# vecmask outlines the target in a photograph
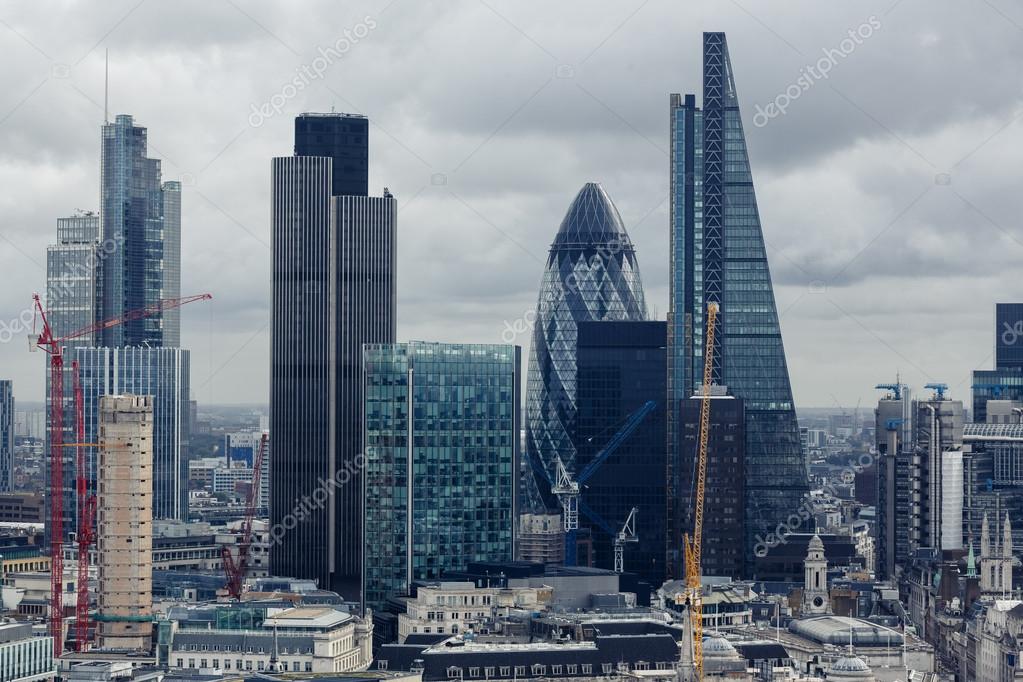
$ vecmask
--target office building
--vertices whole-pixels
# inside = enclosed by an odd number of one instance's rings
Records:
[[[101,240],[119,245],[102,259],[100,319],[107,319],[154,304],[162,299],[180,297],[180,225],[181,185],[176,182],[163,183],[161,179],[161,162],[147,156],[148,129],[136,125],[131,115],[118,115],[113,123],[105,123],[102,129],[100,233]],[[178,346],[180,338],[179,317],[160,314],[124,322],[101,330],[96,345],[111,347],[132,346]]]
[[[1009,516],[1014,535],[1012,544],[1023,547],[1023,425],[1016,423],[968,423],[964,425],[963,439],[964,445],[963,467],[964,487],[963,513],[965,537],[976,546],[977,539],[985,535],[982,529],[983,519],[988,516],[999,519]],[[993,417],[991,408],[998,401],[988,401],[988,418]]]
[[[104,648],[149,652],[152,638],[152,583],[153,463],[154,405],[149,396],[107,395],[100,399],[99,460],[96,521],[97,534],[96,543],[98,578],[97,601],[100,645]]]
[[[248,626],[230,624],[230,617],[239,611],[218,613],[215,622],[198,618],[181,620],[171,636],[167,664],[176,672],[183,674],[208,674],[213,671],[225,675],[247,676],[278,673],[332,675],[366,670],[372,659],[372,624],[335,608],[303,606],[282,610],[270,615],[266,607],[254,606],[253,610],[267,614]]]
[[[57,220],[57,242],[47,249],[47,311],[53,334],[58,336],[180,296],[181,183],[162,180],[160,160],[147,157],[148,131],[127,114],[101,126],[100,213],[84,211]],[[65,344],[65,442],[74,441],[71,363],[77,359],[81,365],[86,425],[85,442],[96,442],[99,398],[108,394],[154,395],[154,511],[159,518],[187,518],[187,472],[184,468],[190,429],[187,410],[182,410],[189,393],[188,351],[180,349],[180,314],[176,309],[145,316],[134,316]],[[64,534],[74,533],[79,517],[74,452],[69,449],[64,459]],[[90,492],[95,489],[96,451],[90,448],[86,454],[86,477]]]
[[[15,401],[13,391],[13,382],[9,380],[0,380],[0,493],[8,493],[13,492],[14,482],[14,461]]]
[[[666,365],[666,329],[663,321],[580,321],[577,330],[577,411],[573,436],[579,470],[583,469],[604,449],[630,416],[651,400],[658,405],[610,456],[586,483],[582,498],[588,508],[598,517],[596,521],[587,514],[580,515],[580,526],[591,529],[595,567],[614,568],[614,538],[634,507],[638,510],[635,521],[638,541],[625,548],[625,567],[656,587],[664,581],[664,554],[666,543],[664,486],[650,484],[663,477],[665,466],[665,422],[664,405]]]
[[[342,474],[347,483],[332,490],[329,501],[303,514],[303,520],[276,542],[271,559],[277,574],[318,580],[319,585],[358,600],[361,588],[362,548],[362,475],[356,459],[362,451],[362,344],[394,343],[396,332],[396,201],[386,189],[382,197],[366,197],[367,175],[368,124],[365,117],[347,114],[302,114],[296,121],[295,155],[272,160],[272,223],[273,263],[270,428],[275,444],[270,466],[271,524],[277,524],[300,508],[304,497]]]
[[[730,395],[726,387],[712,386],[710,401],[710,427],[708,433],[708,452],[704,509],[702,571],[704,575],[739,579],[749,577],[743,549],[745,538],[744,522],[746,447],[746,419],[743,400]],[[682,446],[688,461],[695,461],[699,448],[700,416],[703,400],[702,393],[690,397],[680,405],[680,421],[684,435]],[[682,509],[672,510],[670,516],[682,521],[669,530],[669,546],[682,546],[685,533],[692,537],[694,520],[694,494],[680,499],[671,499],[672,504],[682,505]],[[695,491],[693,478],[695,470],[691,467],[681,473],[683,490]]]
[[[526,448],[533,467],[542,467],[547,477],[531,469],[524,477],[525,508],[534,513],[559,508],[547,479],[554,476],[556,458],[560,458],[570,472],[579,472],[572,429],[577,413],[576,371],[577,327],[580,322],[598,320],[639,321],[648,317],[635,250],[616,207],[602,186],[596,183],[586,183],[573,200],[552,243],[541,283],[535,318],[527,381],[526,416]]]
[[[295,136],[294,155],[305,157],[330,157],[332,172],[331,196],[368,196],[369,121],[365,116],[350,114],[332,114],[304,113],[296,117],[294,129]]]
[[[0,678],[8,682],[37,682],[56,679],[56,671],[52,638],[38,636],[32,623],[12,621],[0,624]]]
[[[513,515],[518,487],[520,410],[520,349],[516,346],[411,342],[400,344],[369,344],[364,348],[365,406],[365,506],[364,605],[378,609],[389,598],[407,593],[412,581],[440,579],[446,571],[465,570],[471,562],[509,561],[515,556]]]
[[[973,398],[972,421],[978,423],[987,422],[987,404],[989,400],[1023,401],[1023,303],[997,303],[995,307],[995,368],[987,370],[974,370],[972,379]],[[1012,421],[1020,421],[1018,417]]]
[[[83,390],[86,442],[93,442],[100,429],[100,407],[103,396],[125,394],[150,396],[152,400],[153,514],[156,519],[188,519],[187,418],[187,399],[190,389],[190,352],[184,349],[167,347],[131,347],[117,348],[91,347],[76,349],[71,357],[79,361]],[[73,488],[74,478],[72,473],[65,485]],[[96,469],[90,469],[89,478],[94,479]],[[78,522],[73,522],[69,529],[74,529]]]
[[[765,536],[802,504],[808,485],[781,333],[747,151],[733,71],[724,33],[703,33],[703,108],[697,107],[695,95],[670,96],[671,163],[670,218],[670,283],[668,326],[668,401],[669,495],[680,499],[688,494],[681,486],[682,473],[691,467],[689,456],[682,446],[685,435],[678,422],[678,405],[698,391],[703,379],[705,312],[709,303],[719,304],[712,383],[728,386],[735,397],[743,399],[747,418],[745,552],[750,559],[758,535]],[[682,562],[680,547],[669,547],[669,576],[680,577]]]
[[[875,446],[878,454],[873,466],[876,470],[875,572],[880,580],[891,579],[896,576],[896,567],[904,565],[909,558],[908,531],[909,517],[905,512],[910,502],[910,478],[908,473],[913,461],[912,447],[913,441],[912,415],[913,403],[909,387],[897,383],[879,400],[875,413]]]

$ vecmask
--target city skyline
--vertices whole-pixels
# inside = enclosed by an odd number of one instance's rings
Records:
[[[450,69],[453,84],[432,95],[408,39],[423,10],[366,3],[343,14],[310,4],[308,8],[335,20],[317,28],[284,19],[272,6],[208,9],[189,5],[174,17],[155,7],[112,6],[98,17],[78,16],[81,36],[57,41],[33,13],[12,16],[5,41],[32,66],[8,77],[12,101],[0,134],[10,136],[6,164],[14,195],[31,196],[60,187],[59,200],[14,206],[0,246],[0,264],[18,284],[0,294],[3,321],[15,320],[44,281],[38,266],[54,216],[97,207],[95,130],[102,117],[102,48],[90,49],[99,37],[111,51],[110,114],[128,112],[151,131],[152,155],[163,160],[165,180],[182,180],[183,291],[213,291],[213,309],[182,310],[184,346],[193,348],[193,391],[199,402],[244,402],[269,393],[265,367],[269,344],[268,241],[269,177],[263,160],[281,152],[280,141],[300,111],[352,110],[369,116],[379,155],[370,174],[370,193],[379,194],[385,183],[398,198],[404,232],[399,258],[398,340],[427,339],[529,344],[529,333],[513,332],[529,316],[543,267],[522,252],[540,256],[569,196],[585,181],[602,181],[619,206],[641,259],[651,317],[663,320],[667,307],[667,177],[666,94],[697,81],[700,54],[692,48],[703,29],[729,32],[750,153],[797,406],[853,405],[898,370],[908,384],[947,381],[956,397],[969,400],[970,370],[991,365],[994,302],[1020,299],[1021,293],[996,275],[1019,249],[1005,198],[1015,180],[1010,164],[997,163],[1016,138],[1015,99],[984,81],[962,82],[953,103],[942,80],[984,63],[1015,64],[1019,55],[980,30],[1014,35],[1015,27],[996,12],[959,17],[949,8],[922,15],[920,6],[906,2],[858,7],[795,24],[799,8],[771,9],[761,3],[700,13],[635,5],[604,17],[574,16],[579,34],[560,38],[568,8],[544,25],[530,9],[459,4],[437,21],[423,23],[425,45],[433,50],[472,26],[488,37],[468,45],[485,69],[438,49],[430,69]],[[203,102],[182,96],[179,108],[153,96],[141,76],[192,53],[160,89],[181,92],[219,45],[275,66],[257,80],[224,65],[205,66],[197,91]],[[827,50],[840,50],[849,30],[870,33],[775,118],[761,112]],[[21,402],[42,398],[42,376],[25,359],[22,343],[0,344],[0,362],[9,367]],[[321,46],[341,55],[271,117],[252,116],[320,53]],[[162,39],[149,56],[137,36],[161,23]],[[184,42],[187,23],[208,19],[210,34]],[[932,60],[901,59],[907,46],[931,51]],[[425,120],[414,124],[406,111],[415,104]],[[669,40],[660,24],[691,40]],[[884,104],[896,82],[898,105]],[[992,182],[987,167],[1008,167]],[[966,266],[974,258],[987,264],[983,271]],[[534,151],[545,155],[538,171]]]

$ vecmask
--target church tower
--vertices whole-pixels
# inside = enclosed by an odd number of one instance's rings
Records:
[[[982,594],[995,595],[1009,595],[1012,591],[1012,562],[1013,544],[1010,518],[1006,512],[1001,541],[998,543],[997,530],[990,527],[987,514],[983,516],[982,529],[980,569],[980,586]]]
[[[804,583],[801,612],[803,616],[831,614],[831,609],[827,578],[827,562],[824,551],[824,545],[818,534],[815,534],[809,543],[807,556],[804,562]]]

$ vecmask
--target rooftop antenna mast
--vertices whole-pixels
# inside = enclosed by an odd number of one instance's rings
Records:
[[[108,110],[109,76],[109,51],[107,47],[105,50],[105,71],[104,94],[104,123],[105,125],[109,123]]]

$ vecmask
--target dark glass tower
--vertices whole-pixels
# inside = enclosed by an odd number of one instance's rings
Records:
[[[364,343],[394,343],[396,331],[395,296],[396,200],[385,190],[383,197],[366,197],[367,172],[341,168],[345,181],[338,185],[336,159],[346,158],[352,144],[365,145],[365,117],[344,114],[303,114],[296,122],[296,150],[311,153],[272,159],[272,229],[273,257],[271,372],[271,526],[282,529],[271,547],[271,563],[275,574],[318,580],[319,585],[357,601],[361,586],[362,550],[361,416],[362,402],[361,348]],[[362,130],[361,142],[352,141],[349,126]],[[360,190],[362,194],[334,195],[335,188]],[[343,475],[344,485],[332,484]]]
[[[334,196],[347,195],[368,196],[368,149],[369,126],[367,117],[351,114],[327,114],[305,113],[298,116],[295,121],[295,156],[317,156],[330,157],[332,161],[332,188],[330,193]]]
[[[658,406],[586,483],[584,501],[609,527],[602,528],[585,515],[580,517],[580,526],[591,528],[595,567],[614,568],[614,551],[612,533],[617,533],[633,507],[638,508],[636,523],[638,542],[625,548],[625,570],[638,574],[651,585],[658,586],[664,582],[665,510],[665,486],[650,483],[662,479],[665,466],[665,419],[664,406],[666,355],[666,330],[664,321],[585,321],[578,324],[577,379],[577,412],[574,439],[577,450],[577,466],[582,469],[600,452],[626,419],[648,401],[656,401]]]
[[[715,383],[725,385],[744,402],[747,422],[746,553],[749,560],[758,535],[768,533],[800,505],[808,485],[783,346],[727,43],[723,33],[704,33],[703,109],[697,108],[695,95],[671,95],[670,104],[672,170],[671,175],[670,292],[668,328],[669,357],[668,398],[675,407],[668,410],[669,494],[680,500],[689,493],[682,489],[681,472],[691,465],[694,452],[685,446],[677,406],[700,388],[703,369],[705,313],[708,302],[720,303],[713,375]],[[667,549],[670,576],[681,577],[681,548],[670,544]],[[677,513],[669,512],[672,526],[685,522]]]
[[[1019,401],[1023,400],[1023,303],[997,303],[995,311],[995,368],[991,370],[973,370],[973,421],[979,423],[987,421],[987,408],[986,404],[988,400],[1008,400]]]
[[[527,380],[526,449],[533,462],[553,474],[555,457],[559,456],[571,472],[578,472],[573,435],[577,409],[576,374],[577,324],[582,321],[605,320],[645,320],[647,312],[636,255],[619,213],[602,186],[596,183],[586,183],[573,200],[551,246],[539,293]],[[525,477],[524,503],[530,508],[558,508],[545,479],[531,470]]]

